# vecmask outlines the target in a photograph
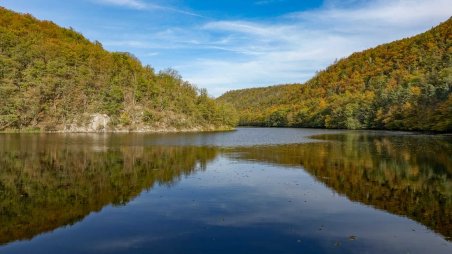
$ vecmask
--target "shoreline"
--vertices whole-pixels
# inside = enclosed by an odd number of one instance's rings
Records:
[[[155,134],[178,133],[195,133],[200,132],[198,133],[211,132],[220,132],[235,131],[237,128],[224,127],[220,128],[209,128],[201,129],[203,128],[180,129],[173,128],[161,129],[152,129],[130,130],[126,130],[122,129],[116,130],[108,130],[94,131],[90,130],[84,131],[76,130],[78,131],[64,130],[53,131],[31,130],[23,130],[17,129],[2,131],[0,131],[0,134],[131,134],[135,133],[150,134]]]
[[[98,131],[90,130],[83,131],[79,130],[70,130],[48,131],[43,131],[39,129],[29,129],[19,130],[15,129],[11,130],[0,131],[0,134],[163,134],[186,133],[195,133],[222,132],[235,131],[239,128],[254,128],[277,129],[309,129],[345,131],[367,131],[384,132],[409,133],[414,134],[437,135],[452,135],[452,132],[448,132],[413,130],[402,130],[380,129],[346,129],[324,128],[295,127],[272,127],[250,126],[237,126],[235,127],[207,128],[201,128],[179,129],[175,128],[157,129],[150,129],[128,130],[123,129],[113,130],[102,130]]]
[[[238,128],[256,128],[277,129],[311,129],[328,130],[349,131],[378,131],[399,132],[415,133],[420,134],[445,134],[452,135],[452,132],[445,131],[425,130],[419,130],[413,129],[415,130],[403,129],[349,129],[333,128],[311,127],[295,127],[291,126],[277,127],[260,126],[244,125],[239,125],[235,127]]]

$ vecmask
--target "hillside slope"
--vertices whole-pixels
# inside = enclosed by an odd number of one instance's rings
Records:
[[[240,124],[246,125],[282,127],[288,126],[297,127],[340,128],[353,129],[385,129],[408,130],[452,131],[452,18],[445,22],[420,35],[386,44],[354,54],[337,62],[318,74],[303,85],[291,85],[288,93],[288,86],[279,86],[231,91],[224,94],[216,101],[232,103],[237,109],[240,116]]]
[[[62,28],[49,21],[40,21],[29,15],[18,14],[0,7],[0,98],[0,131],[11,130],[79,131],[140,131],[197,130],[229,128],[235,125],[234,110],[226,105],[219,103],[208,97],[206,90],[200,90],[182,79],[176,72],[171,70],[157,73],[149,66],[143,66],[133,55],[126,53],[112,53],[105,50],[99,42],[91,42],[73,30]]]
[[[246,126],[251,126],[255,125],[259,126],[263,125],[270,126],[287,126],[287,119],[285,116],[280,118],[278,122],[277,118],[276,120],[277,114],[272,114],[268,112],[277,112],[281,105],[287,105],[291,102],[295,102],[297,98],[301,95],[300,84],[289,84],[287,85],[280,85],[265,87],[230,91],[218,98],[217,101],[228,103],[233,105],[240,114],[239,125]],[[268,119],[271,115],[272,120]]]

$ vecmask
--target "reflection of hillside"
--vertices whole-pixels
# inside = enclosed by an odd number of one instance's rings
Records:
[[[169,184],[178,180],[180,176],[192,173],[198,168],[204,169],[207,162],[217,156],[214,148],[170,147],[148,148],[129,146],[119,148],[101,149],[57,144],[43,144],[39,142],[31,142],[31,146],[25,146],[18,140],[3,141],[0,151],[0,244],[4,244],[15,240],[28,239],[38,234],[55,229],[64,225],[72,224],[82,219],[91,212],[98,211],[108,204],[119,205],[124,204],[132,199],[145,189],[149,189],[156,184]]]
[[[318,138],[332,141],[318,143],[237,149],[239,153],[233,153],[240,159],[254,160],[293,166],[302,166],[317,179],[352,200],[361,202],[392,213],[407,216],[450,238],[452,234],[452,160],[450,156],[452,152],[452,143],[444,138],[437,137],[405,136],[382,136],[362,134],[358,133],[318,136]]]
[[[13,241],[31,238],[41,233],[53,230],[61,226],[73,224],[94,211],[98,211],[109,204],[120,205],[127,203],[145,189],[150,189],[156,184],[171,184],[184,175],[192,173],[198,168],[204,169],[207,162],[214,159],[220,150],[215,148],[197,147],[145,147],[135,136],[105,137],[101,135],[64,137],[31,135],[6,135],[0,137],[0,245]],[[450,139],[415,136],[387,136],[367,135],[362,132],[344,134],[317,136],[329,142],[294,145],[230,148],[224,150],[228,155],[244,159],[293,166],[302,166],[320,181],[349,198],[396,214],[407,216],[448,237],[452,237],[452,162],[450,157],[452,146]]]

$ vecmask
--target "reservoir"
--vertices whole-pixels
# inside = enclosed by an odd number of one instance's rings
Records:
[[[0,253],[271,253],[452,253],[452,135],[432,135],[406,132],[263,128],[239,128],[230,132],[159,134],[0,134]]]

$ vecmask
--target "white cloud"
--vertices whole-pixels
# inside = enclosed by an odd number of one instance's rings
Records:
[[[342,27],[346,25],[353,30],[357,27],[362,28],[369,25],[372,27],[379,26],[411,27],[434,22],[434,23],[447,18],[452,14],[452,4],[450,0],[376,0],[370,1],[366,4],[360,4],[358,8],[342,7],[338,7],[333,3],[338,1],[329,1],[329,5],[323,9],[292,14],[291,16],[297,17],[308,22],[315,22],[321,24],[331,24],[337,27]]]
[[[128,8],[140,10],[157,10],[173,12],[186,15],[198,17],[202,17],[204,16],[192,12],[180,9],[162,5],[154,3],[145,2],[140,0],[92,0],[98,3],[103,4],[118,6],[126,7]]]

